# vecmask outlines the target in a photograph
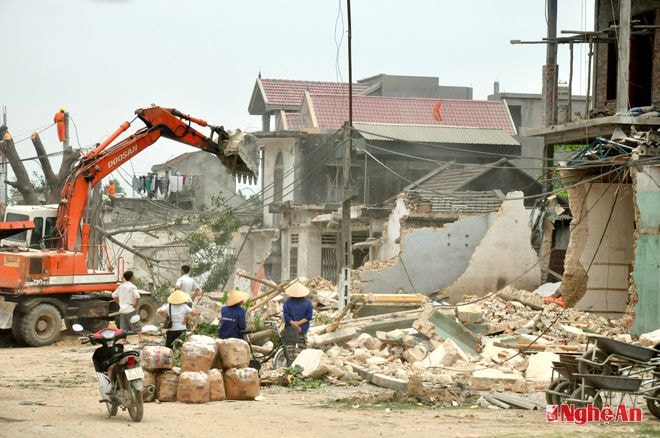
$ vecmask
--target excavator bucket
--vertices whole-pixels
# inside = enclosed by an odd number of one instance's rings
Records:
[[[241,179],[251,181],[256,182],[259,166],[258,160],[259,154],[259,148],[256,139],[253,135],[247,134],[238,130],[233,133],[229,133],[229,138],[223,149],[226,156],[230,157],[234,157],[235,163],[234,168],[230,170]]]

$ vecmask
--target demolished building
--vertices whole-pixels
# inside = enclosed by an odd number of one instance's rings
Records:
[[[622,1],[607,2],[597,1],[595,30],[579,37],[594,43],[594,94],[591,98],[591,110],[585,119],[528,131],[529,135],[541,137],[547,149],[562,144],[584,145],[579,155],[560,169],[562,181],[568,189],[568,199],[573,216],[570,241],[567,249],[564,277],[559,293],[567,304],[582,309],[607,315],[625,315],[633,333],[638,334],[654,330],[660,326],[659,314],[658,238],[660,194],[658,190],[658,130],[660,126],[660,60],[660,6],[654,1],[633,2],[629,8],[620,8]],[[619,33],[630,36],[628,41],[620,41]]]

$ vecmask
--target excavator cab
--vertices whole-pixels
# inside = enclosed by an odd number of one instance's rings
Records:
[[[36,206],[18,205],[16,206],[8,206],[6,210],[3,224],[11,228],[13,232],[8,229],[4,232],[0,234],[2,246],[17,246],[27,248],[51,248],[55,247],[57,242],[54,234],[57,217],[57,205],[44,205]]]

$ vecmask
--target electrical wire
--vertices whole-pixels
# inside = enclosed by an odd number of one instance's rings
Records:
[[[618,171],[624,167],[635,165],[639,162],[628,161],[628,162],[617,163],[612,169],[606,172],[598,174],[590,178],[581,180],[574,184],[550,191],[543,192],[538,194],[521,196],[522,197],[508,197],[503,200],[507,201],[531,199],[536,199],[557,194],[563,191],[577,186],[603,177]],[[369,155],[372,159],[394,175],[407,182],[412,185],[416,185],[415,181],[413,181],[392,169],[368,151],[362,149],[363,152]],[[419,191],[421,191],[436,194],[447,195],[447,192],[443,192],[430,189],[420,188]]]

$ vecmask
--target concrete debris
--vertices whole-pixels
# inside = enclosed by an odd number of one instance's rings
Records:
[[[552,378],[552,362],[554,361],[559,362],[559,355],[551,352],[540,352],[529,356],[527,368],[525,372],[525,377],[530,381],[534,383],[536,388],[541,390],[548,386]]]
[[[427,367],[452,367],[457,361],[469,362],[469,358],[452,339],[446,339],[443,343],[437,346],[429,355],[426,362],[423,363]]]
[[[485,297],[465,296],[459,306],[448,306],[434,302],[421,302],[415,309],[358,317],[359,313],[349,311],[340,319],[336,309],[337,291],[334,285],[319,277],[309,280],[301,279],[312,291],[311,297],[315,307],[315,321],[330,321],[327,325],[313,324],[308,334],[308,349],[301,352],[293,364],[302,367],[304,377],[323,377],[331,384],[343,384],[363,380],[395,391],[405,398],[426,403],[440,400],[451,404],[464,402],[468,396],[466,391],[505,391],[521,393],[544,390],[551,377],[553,361],[558,361],[560,352],[582,352],[589,336],[595,334],[628,342],[632,340],[621,320],[616,320],[543,302],[543,296],[557,289],[558,284],[547,284],[532,292],[508,286]],[[482,406],[493,409],[536,408],[523,400],[502,398],[491,393],[480,398]],[[274,298],[254,314],[260,316],[262,325],[281,322],[282,302]],[[266,384],[289,385],[292,378],[283,369],[270,371],[267,365],[263,371]],[[641,339],[648,347],[660,341],[660,330],[642,335]],[[410,294],[400,294],[387,300],[410,300]],[[206,296],[205,306],[214,309],[214,300]],[[263,339],[264,349],[268,345],[269,339]]]
[[[460,306],[456,308],[457,318],[464,324],[473,324],[481,322],[483,318],[484,310],[480,305],[476,304],[467,304],[469,305]]]
[[[478,369],[472,373],[470,380],[470,388],[474,390],[489,391],[495,390],[497,391],[526,392],[527,388],[526,382],[523,376],[518,373],[507,373],[498,369],[488,368],[484,369]]]
[[[302,373],[303,377],[321,377],[329,372],[326,355],[322,350],[314,349],[306,349],[301,351],[292,364],[293,367],[300,366],[302,369]]]
[[[642,346],[647,347],[652,347],[659,343],[660,343],[660,329],[651,332],[642,334],[639,339]]]

